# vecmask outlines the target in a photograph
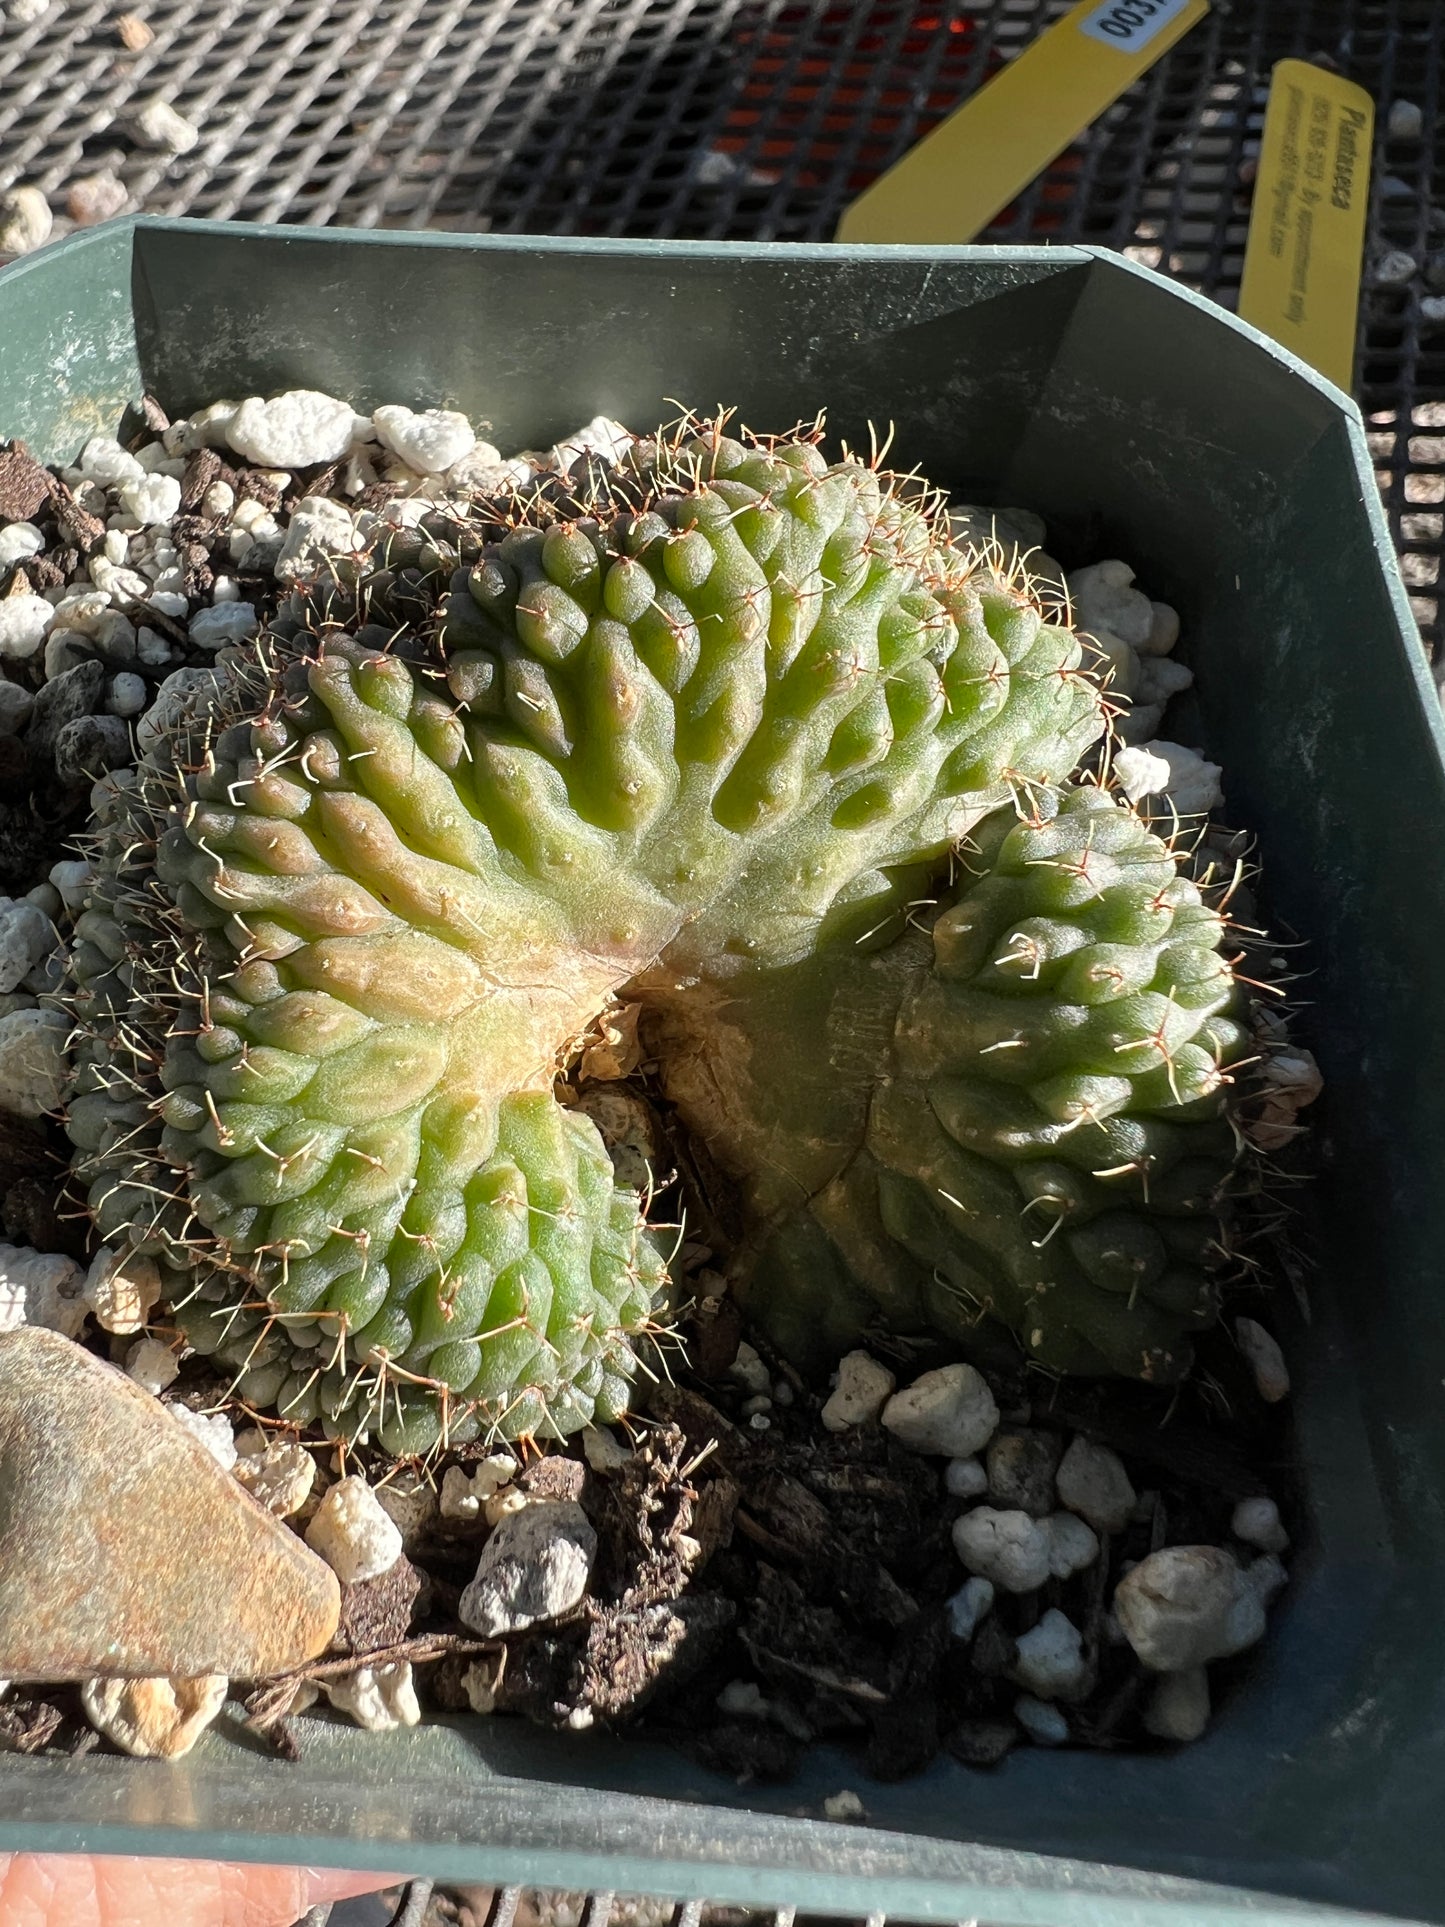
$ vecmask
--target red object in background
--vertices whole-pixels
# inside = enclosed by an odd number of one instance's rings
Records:
[[[859,193],[883,171],[902,123],[911,123],[915,141],[931,130],[971,92],[978,34],[971,16],[948,17],[934,0],[876,0],[868,9],[839,4],[787,7],[764,25],[742,25],[733,43],[740,62],[751,61],[715,148],[721,153],[746,156],[750,167],[770,176],[787,171],[800,187],[820,187],[834,181],[843,143],[858,141],[858,117],[871,97],[871,116],[846,179],[849,194]],[[917,74],[931,57],[938,67],[925,98],[917,99]],[[890,47],[904,10],[913,15],[896,46]],[[987,71],[1003,63],[994,54]],[[755,136],[760,123],[767,130],[760,141]]]
[[[846,144],[855,156],[844,178],[850,199],[865,190],[902,152],[895,149],[901,127],[908,130],[910,148],[927,135],[1006,63],[992,44],[979,70],[979,29],[971,14],[950,15],[934,0],[863,0],[863,5],[789,6],[765,23],[741,26],[733,42],[739,61],[751,63],[713,150],[745,158],[749,168],[768,181],[786,173],[797,188],[838,188],[837,167]],[[1032,231],[1044,235],[1061,225],[1062,212],[1073,196],[1080,156],[1072,149],[1049,170]],[[919,95],[919,74],[932,67],[926,94]],[[858,120],[866,105],[870,117],[860,137]],[[1006,225],[1013,209],[1005,209],[996,219]]]

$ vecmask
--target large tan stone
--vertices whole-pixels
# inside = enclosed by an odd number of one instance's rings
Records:
[[[336,1577],[289,1529],[259,1506],[158,1401],[120,1373],[57,1332],[25,1327],[0,1337],[0,1678],[60,1681],[100,1676],[256,1679],[297,1666],[325,1649],[337,1627],[341,1594]]]

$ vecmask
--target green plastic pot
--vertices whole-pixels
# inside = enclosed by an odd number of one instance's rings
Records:
[[[1324,1256],[1305,1318],[1281,1305],[1293,1375],[1304,1536],[1270,1637],[1202,1744],[1152,1757],[1022,1750],[988,1776],[943,1761],[901,1785],[869,1785],[843,1757],[818,1750],[797,1783],[737,1788],[653,1744],[470,1719],[382,1737],[308,1721],[302,1761],[288,1765],[221,1731],[181,1766],[0,1757],[0,1846],[280,1860],[944,1919],[1045,1924],[1379,1917],[1445,1919],[1445,1314],[1440,1255],[1445,1245],[1445,1055],[1433,993],[1445,934],[1445,789],[1440,716],[1390,550],[1358,413],[1344,395],[1211,304],[1117,257],[1082,249],[862,249],[418,236],[134,220],[75,236],[0,275],[0,431],[63,460],[152,391],[173,414],[215,399],[308,384],[373,405],[446,402],[489,420],[502,447],[546,443],[600,410],[639,424],[723,399],[757,428],[779,429],[826,406],[834,432],[866,445],[869,422],[896,424],[895,454],[966,498],[1037,508],[1064,558],[1121,553],[1183,615],[1184,652],[1199,673],[1197,732],[1226,770],[1231,819],[1259,832],[1274,926],[1308,937],[1310,1036],[1329,1081],[1318,1115],[1328,1178],[1308,1205]],[[821,1823],[821,1800],[848,1785],[864,1798],[868,1827]]]

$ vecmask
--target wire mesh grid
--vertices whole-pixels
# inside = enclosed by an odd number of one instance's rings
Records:
[[[0,188],[30,180],[62,210],[78,181],[113,174],[133,206],[159,213],[316,224],[710,238],[828,239],[845,204],[1065,9],[1062,0],[367,0],[131,0],[13,1],[0,36]],[[1363,306],[1357,379],[1381,486],[1423,637],[1434,652],[1445,501],[1445,300],[1445,138],[1441,107],[1445,12],[1434,0],[1240,0],[1218,7],[990,226],[987,240],[1089,241],[1121,249],[1232,306],[1237,294],[1269,69],[1288,54],[1327,60],[1365,86],[1381,106],[1372,184],[1370,280]],[[197,144],[180,156],[146,148],[128,117],[159,96],[198,128]],[[1400,99],[1420,108],[1421,135],[1392,138],[1386,107]],[[1409,255],[1415,272],[1379,271],[1389,249]]]

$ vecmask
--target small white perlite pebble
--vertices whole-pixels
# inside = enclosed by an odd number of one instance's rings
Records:
[[[1161,1676],[1142,1712],[1145,1731],[1156,1738],[1187,1744],[1200,1738],[1206,1729],[1210,1714],[1210,1699],[1207,1671],[1202,1666]]]
[[[179,1374],[179,1362],[174,1352],[162,1340],[143,1336],[127,1353],[125,1363],[126,1374],[145,1390],[157,1396],[171,1385]]]
[[[259,627],[259,618],[253,603],[232,600],[199,609],[190,617],[189,628],[190,639],[197,648],[215,650],[244,641],[256,634]]]
[[[45,546],[44,536],[38,527],[28,522],[15,522],[0,529],[0,569],[7,569],[31,556],[39,553]]]
[[[423,474],[439,475],[463,459],[476,444],[475,433],[467,417],[456,411],[437,409],[418,411],[399,405],[386,405],[375,410],[372,419],[382,444],[411,468]]]
[[[998,1588],[1015,1594],[1035,1591],[1051,1577],[1053,1542],[1048,1526],[1020,1510],[999,1510],[982,1505],[953,1522],[952,1540],[960,1560],[970,1572],[990,1580]]]
[[[175,155],[185,154],[195,147],[200,138],[199,129],[163,99],[155,99],[145,104],[129,116],[129,126],[136,140],[146,147]]]
[[[1050,1570],[1053,1577],[1064,1580],[1094,1563],[1099,1554],[1099,1542],[1094,1532],[1085,1522],[1066,1511],[1050,1514],[1041,1522],[1048,1532],[1050,1541]]]
[[[510,1483],[519,1469],[517,1460],[508,1453],[490,1455],[478,1465],[466,1468],[449,1466],[443,1476],[440,1498],[441,1518],[466,1523],[482,1521],[484,1504]]]
[[[34,904],[24,899],[17,902],[7,897],[0,897],[0,994],[14,990],[36,965],[54,949],[58,940],[56,932],[49,918]]]
[[[1260,1496],[1243,1499],[1236,1506],[1231,1519],[1231,1529],[1234,1535],[1245,1543],[1271,1554],[1282,1553],[1289,1546],[1289,1537],[1282,1523],[1276,1502],[1268,1497]]]
[[[1239,1652],[1261,1639],[1265,1629],[1265,1608],[1285,1575],[1279,1560],[1264,1558],[1244,1572],[1230,1553],[1216,1546],[1169,1546],[1147,1556],[1122,1579],[1114,1595],[1114,1610],[1125,1636],[1144,1666],[1159,1672],[1184,1671]]]
[[[989,1580],[980,1576],[971,1576],[962,1588],[948,1599],[946,1607],[950,1632],[954,1638],[965,1641],[971,1638],[992,1607],[995,1599],[995,1587]]]
[[[821,1417],[824,1428],[835,1433],[876,1421],[896,1386],[895,1375],[863,1350],[853,1350],[839,1360],[837,1384],[822,1408]]]
[[[176,1760],[185,1756],[221,1711],[230,1685],[225,1676],[209,1675],[194,1679],[93,1679],[83,1684],[81,1694],[85,1712],[93,1727],[133,1757]]]
[[[350,405],[317,391],[294,389],[267,401],[255,396],[243,401],[225,426],[225,437],[234,451],[262,468],[294,469],[341,459],[352,441],[354,416]]]
[[[43,597],[30,594],[6,597],[0,604],[0,657],[12,660],[23,660],[35,654],[54,620],[55,612],[53,605]]]
[[[280,1437],[269,1437],[258,1428],[250,1428],[236,1437],[237,1459],[232,1471],[237,1480],[265,1509],[277,1517],[286,1518],[298,1511],[309,1497],[315,1480],[316,1464],[311,1454],[298,1442]]]
[[[1065,1744],[1070,1736],[1067,1720],[1058,1707],[1028,1694],[1021,1694],[1013,1707],[1014,1716],[1030,1740],[1039,1745],[1054,1746]]]
[[[345,1585],[370,1580],[391,1569],[403,1552],[402,1534],[382,1506],[365,1478],[352,1474],[328,1489],[306,1531],[306,1543],[331,1566]]]
[[[960,1362],[925,1373],[904,1390],[894,1394],[883,1408],[882,1423],[905,1447],[922,1454],[966,1459],[987,1446],[1000,1421],[997,1405],[986,1382],[973,1366]]]
[[[1084,1656],[1081,1630],[1061,1611],[1051,1608],[1043,1614],[1037,1625],[1017,1638],[1017,1660],[1010,1676],[1034,1696],[1042,1700],[1073,1699],[1088,1691],[1092,1672]]]
[[[0,1243],[0,1334],[26,1325],[49,1328],[73,1339],[79,1336],[88,1311],[82,1292],[84,1275],[81,1267],[68,1257]]]
[[[1223,804],[1222,766],[1207,761],[1194,749],[1167,741],[1153,740],[1139,747],[1123,749],[1116,754],[1112,767],[1129,801],[1138,805],[1150,797],[1164,798],[1179,816],[1204,815]]]
[[[976,1457],[952,1459],[945,1468],[944,1481],[945,1489],[949,1496],[965,1499],[981,1496],[988,1487],[988,1475],[985,1465]]]
[[[154,1259],[127,1248],[123,1250],[102,1246],[93,1257],[84,1285],[84,1296],[103,1331],[126,1336],[141,1331],[162,1292],[160,1273]]]
[[[573,1501],[544,1501],[527,1505],[500,1518],[483,1549],[475,1576],[463,1592],[457,1610],[463,1624],[483,1637],[497,1637],[558,1616],[579,1603],[585,1593],[597,1547],[596,1534],[581,1507]]]
[[[181,483],[171,475],[151,473],[127,483],[120,490],[120,502],[123,511],[145,527],[168,524],[179,511],[181,496]]]
[[[1288,1397],[1291,1388],[1289,1375],[1280,1346],[1275,1338],[1255,1320],[1242,1316],[1235,1319],[1235,1334],[1241,1351],[1249,1365],[1261,1398],[1268,1403],[1278,1403]]]
[[[164,1407],[173,1418],[203,1444],[224,1471],[232,1471],[237,1455],[231,1422],[224,1412],[209,1414],[196,1412],[181,1403],[167,1401]]]
[[[728,1370],[728,1376],[752,1396],[769,1396],[771,1391],[771,1374],[755,1348],[744,1341],[738,1345],[737,1352]]]
[[[358,1725],[369,1731],[386,1731],[418,1724],[421,1716],[410,1662],[400,1661],[373,1667],[362,1667],[338,1680],[320,1682],[331,1706],[350,1715]]]
[[[65,1047],[70,1027],[68,1017],[56,1010],[21,1007],[0,1017],[0,1109],[22,1117],[35,1118],[57,1111],[63,1100],[69,1075]]]
[[[1056,1486],[1061,1503],[1099,1532],[1107,1534],[1121,1531],[1132,1513],[1137,1496],[1123,1464],[1116,1452],[1076,1435],[1063,1456],[1056,1475]]]

